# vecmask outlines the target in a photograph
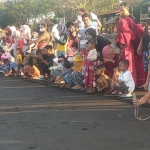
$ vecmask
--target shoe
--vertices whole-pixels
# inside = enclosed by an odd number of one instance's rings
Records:
[[[118,94],[117,90],[115,90],[111,93],[114,95]]]
[[[79,85],[76,85],[70,89],[76,90],[80,90],[82,87]]]
[[[128,98],[132,97],[132,94],[130,93],[126,94],[123,94],[119,96],[122,98]]]

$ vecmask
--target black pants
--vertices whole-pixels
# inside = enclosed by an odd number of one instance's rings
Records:
[[[40,67],[41,72],[42,70],[43,75],[47,74],[50,75],[50,71],[48,67],[48,66],[43,63],[41,63],[39,69]]]
[[[128,89],[130,88],[123,83],[121,84],[115,84],[115,88],[118,92],[122,92],[122,94],[126,94],[129,93]]]

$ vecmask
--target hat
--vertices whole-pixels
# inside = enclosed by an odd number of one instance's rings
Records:
[[[73,59],[73,62],[82,62],[83,60],[81,56],[80,55],[76,55]]]

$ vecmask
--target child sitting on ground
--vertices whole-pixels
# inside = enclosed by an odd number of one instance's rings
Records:
[[[29,77],[33,79],[39,79],[40,75],[40,72],[37,67],[33,65],[33,61],[32,58],[29,58],[28,63],[29,64],[24,67],[24,75],[25,73],[26,77]]]
[[[98,92],[100,92],[104,91],[105,93],[109,93],[111,90],[111,83],[112,81],[109,76],[105,75],[104,71],[105,73],[105,67],[101,65],[97,67],[96,70],[96,75],[98,76],[97,83],[97,88]]]
[[[135,84],[131,73],[128,69],[129,67],[129,61],[127,60],[124,60],[120,61],[119,65],[119,69],[121,72],[121,74],[119,76],[117,81],[115,82],[114,87],[117,91],[117,93],[118,91],[120,95],[121,93],[121,97],[132,97],[131,93],[133,92],[135,88]]]
[[[114,72],[112,80],[111,88],[112,92],[112,94],[117,94],[117,90],[114,89],[114,85],[116,81],[117,81],[120,74],[119,68],[117,66],[115,69],[114,67]]]
[[[6,77],[11,75],[12,72],[13,76],[16,72],[16,63],[14,62],[12,62],[7,59],[5,59],[4,62],[5,67],[4,68],[4,72],[3,73],[5,77],[6,75]],[[6,66],[6,70],[5,68]]]
[[[55,81],[56,77],[60,75],[62,73],[63,69],[63,65],[62,64],[58,62],[58,58],[54,58],[53,61],[53,66],[48,69],[51,70],[51,79],[48,81],[51,82]]]

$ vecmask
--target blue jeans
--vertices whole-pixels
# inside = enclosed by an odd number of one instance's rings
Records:
[[[65,54],[65,51],[57,51],[57,57],[61,56],[62,53],[65,57],[66,52]]]
[[[51,72],[55,77],[59,76],[62,72],[59,70],[52,70]]]

